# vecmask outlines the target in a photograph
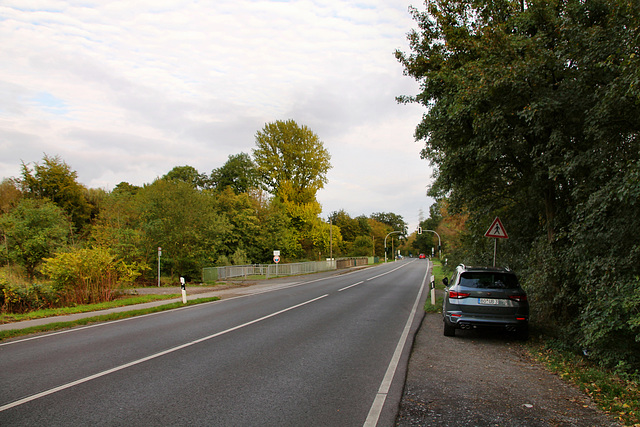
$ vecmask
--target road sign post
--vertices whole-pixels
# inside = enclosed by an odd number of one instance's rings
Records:
[[[280,251],[278,250],[274,250],[273,253],[273,260],[276,265],[276,269],[275,274],[277,278],[278,275],[278,264],[280,261]]]
[[[162,286],[161,285],[161,278],[160,280],[161,274],[161,258],[162,252],[161,247],[158,247],[158,287]]]
[[[491,225],[485,234],[485,238],[486,237],[494,238],[494,251],[493,266],[495,267],[496,263],[497,247],[497,242],[498,238],[508,239],[509,238],[505,228],[499,218],[500,217],[496,217]]]

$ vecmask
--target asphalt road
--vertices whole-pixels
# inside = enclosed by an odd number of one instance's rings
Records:
[[[32,339],[0,343],[0,425],[22,426],[98,425],[315,426],[393,425],[401,397],[407,363],[413,337],[424,314],[422,308],[428,292],[427,261],[407,260],[327,278],[299,282],[265,292],[114,322],[38,336]]]

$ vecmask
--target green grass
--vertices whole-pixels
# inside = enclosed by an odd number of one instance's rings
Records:
[[[92,304],[80,305],[58,308],[37,310],[20,314],[0,314],[0,324],[36,319],[81,313],[96,311],[118,307],[138,304],[179,297],[181,295],[175,294],[170,295],[148,295],[134,296],[123,298],[108,302]]]
[[[435,258],[430,259],[433,263],[433,268],[432,275],[434,276],[436,292],[436,300],[434,305],[431,304],[430,288],[428,289],[429,293],[425,302],[424,310],[428,313],[440,313],[442,309],[443,299],[440,292],[444,287],[442,280],[445,276],[442,265],[439,259]]]
[[[220,300],[220,297],[210,297],[208,298],[201,298],[190,300],[185,304],[180,301],[166,304],[160,306],[143,309],[126,311],[104,315],[89,317],[67,322],[56,322],[43,325],[20,329],[0,331],[0,341],[11,338],[37,333],[48,332],[78,326],[88,325],[92,323],[117,320],[158,312],[199,304]]]
[[[544,340],[530,340],[527,344],[527,348],[534,359],[541,363],[550,371],[555,373],[564,380],[573,383],[593,399],[600,409],[614,417],[626,426],[640,426],[640,389],[637,379],[625,378],[591,363],[588,359],[570,352],[555,348]]]

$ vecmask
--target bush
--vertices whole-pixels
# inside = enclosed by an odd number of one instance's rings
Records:
[[[128,264],[116,258],[108,249],[100,248],[78,249],[71,252],[58,254],[53,258],[47,258],[42,268],[42,272],[54,281],[53,289],[58,292],[65,303],[85,304],[110,301],[116,298],[122,284],[133,282],[142,272],[143,267],[137,263]]]
[[[25,286],[14,284],[9,284],[5,277],[0,277],[0,308],[2,313],[24,313],[30,311],[47,308],[53,308],[59,305],[59,295],[48,285],[34,284]]]

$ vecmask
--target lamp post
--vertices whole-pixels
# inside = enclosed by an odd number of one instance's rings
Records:
[[[387,245],[386,247],[387,238],[389,235],[399,233],[403,233],[400,231],[393,231],[389,233],[385,236],[384,246],[385,256],[385,264],[387,261]]]
[[[438,244],[439,250],[439,258],[441,258],[441,239],[439,235],[436,231],[432,230],[423,230],[426,231],[432,232],[438,236],[439,242],[439,246]]]

